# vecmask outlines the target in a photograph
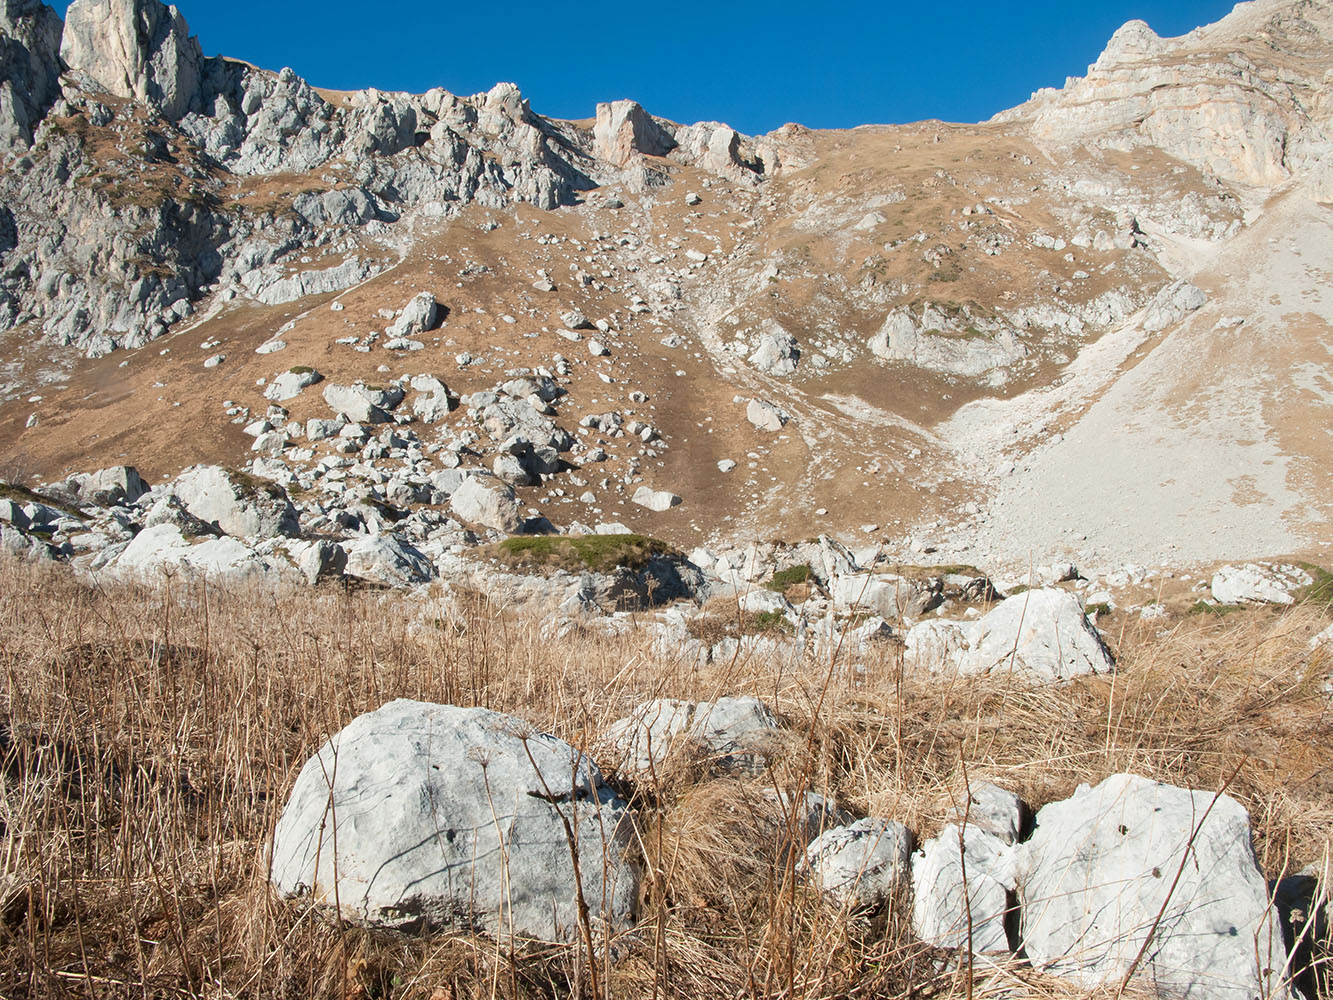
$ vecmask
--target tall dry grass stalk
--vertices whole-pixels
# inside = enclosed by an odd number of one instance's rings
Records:
[[[1215,788],[1234,771],[1229,791],[1252,811],[1258,855],[1270,879],[1326,858],[1333,821],[1333,727],[1320,669],[1310,666],[1303,647],[1326,620],[1314,609],[1183,619],[1167,631],[1136,624],[1119,636],[1120,674],[1051,688],[1029,688],[1011,676],[963,680],[904,675],[895,649],[829,661],[750,658],[706,668],[657,656],[642,632],[611,636],[580,630],[558,640],[479,597],[462,607],[380,593],[226,591],[175,578],[157,589],[87,585],[56,568],[0,561],[0,668],[3,672],[0,892],[0,996],[482,999],[593,994],[605,997],[830,998],[1074,993],[1071,988],[1027,970],[978,968],[964,983],[948,957],[912,939],[904,900],[873,914],[842,912],[800,883],[792,838],[764,804],[763,787],[809,788],[858,813],[899,818],[925,837],[942,827],[964,777],[995,779],[1037,806],[1126,770],[1195,788]],[[705,764],[676,766],[633,788],[645,869],[638,927],[596,955],[595,978],[582,947],[509,950],[465,933],[410,936],[361,929],[271,894],[265,881],[270,837],[295,772],[322,741],[357,715],[398,697],[497,709],[593,751],[605,726],[648,697],[708,698],[741,692],[759,695],[784,718],[790,733],[764,775],[720,778]]]

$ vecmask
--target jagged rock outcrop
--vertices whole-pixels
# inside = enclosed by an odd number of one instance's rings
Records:
[[[674,137],[636,102],[627,100],[598,104],[594,136],[594,153],[600,159],[619,168],[627,167],[637,155],[665,156],[678,146]]]
[[[867,343],[873,355],[888,360],[906,361],[924,369],[960,376],[977,376],[1013,364],[1027,356],[1028,350],[1008,327],[965,316],[952,315],[926,302],[917,317],[909,307],[900,307],[891,312],[880,329]],[[990,328],[985,332],[974,323]]]
[[[21,148],[31,143],[33,128],[45,115],[59,94],[61,21],[54,11],[39,0],[5,0],[0,5],[0,147]],[[6,249],[0,242],[0,252]]]
[[[198,40],[189,35],[188,25],[175,7],[166,7],[155,0],[74,0],[67,12],[60,53],[70,70],[86,74],[105,93],[147,104],[173,122],[199,107],[205,61]]]
[[[1159,38],[1144,21],[1132,21],[1117,31],[1086,77],[1069,80],[1063,89],[1040,91],[1026,104],[997,116],[993,122],[1028,122],[1034,139],[1055,146],[1085,143],[1113,150],[1153,145],[1228,182],[1268,187],[1283,183],[1295,172],[1311,169],[1329,152],[1329,112],[1310,97],[1324,82],[1329,31],[1333,28],[1333,16],[1325,3],[1257,1],[1239,4],[1229,17],[1176,39]]]

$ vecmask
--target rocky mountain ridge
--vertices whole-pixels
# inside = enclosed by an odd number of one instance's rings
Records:
[[[159,482],[201,462],[218,462],[312,496],[309,531],[369,521],[346,513],[363,500],[431,518],[453,539],[469,528],[438,509],[470,478],[498,477],[520,513],[486,529],[503,533],[536,516],[561,532],[614,524],[719,553],[774,538],[827,534],[904,559],[1010,566],[1068,559],[1107,573],[1128,565],[1321,555],[1329,510],[1309,479],[1326,446],[1305,428],[1323,405],[1319,332],[1329,321],[1317,259],[1301,280],[1293,267],[1326,230],[1330,8],[1313,0],[1257,0],[1180,39],[1160,39],[1139,21],[1120,30],[1086,76],[979,126],[924,123],[819,133],[793,125],[754,139],[717,123],[677,126],[626,100],[600,105],[591,123],[540,117],[511,84],[474,96],[322,92],[294,75],[203,56],[179,12],[150,0],[77,0],[64,23],[39,2],[4,6],[5,95],[0,112],[9,165],[0,178],[0,320],[8,327],[1,419],[15,430],[7,459],[51,482],[107,463],[105,432],[114,426],[120,458]],[[1230,336],[1264,359],[1243,385],[1219,345]],[[1267,306],[1224,276],[1244,257],[1246,273],[1270,277]],[[1260,501],[1276,512],[1254,549],[1235,531]],[[1278,217],[1296,240],[1258,259],[1259,232]],[[1087,450],[1117,446],[1141,423],[1150,430],[1099,469]],[[1208,463],[1201,427],[1229,442],[1228,463]],[[1299,407],[1282,389],[1289,364],[1304,372]],[[1187,485],[1210,481],[1204,518]],[[1168,360],[1190,352],[1208,363],[1192,371]],[[1191,414],[1198,391],[1212,399],[1206,420]],[[1120,509],[1131,492],[1155,518]],[[1214,417],[1244,411],[1249,428]]]

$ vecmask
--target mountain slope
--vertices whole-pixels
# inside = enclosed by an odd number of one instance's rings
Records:
[[[34,3],[6,7],[12,112],[0,239],[4,461],[43,480],[122,461],[159,480],[199,460],[248,467],[256,457],[242,428],[266,413],[265,389],[288,368],[314,367],[331,384],[393,382],[411,395],[414,377],[438,378],[464,405],[409,422],[421,457],[408,462],[369,442],[355,491],[399,504],[440,468],[511,469],[515,433],[558,448],[563,466],[513,472],[525,505],[561,527],[617,522],[692,546],[830,533],[902,554],[1000,565],[1068,558],[1104,563],[1319,554],[1330,534],[1318,470],[1326,466],[1328,161],[1333,24],[1328,3],[1258,0],[1180,39],[1160,39],[1139,22],[1120,30],[1086,76],[981,125],[929,122],[819,133],[793,125],[754,139],[713,122],[681,127],[624,100],[599,106],[595,120],[565,123],[537,116],[508,84],[478,96],[319,92],[295,76],[202,57],[181,18],[150,0],[78,0],[54,56],[50,11]],[[252,467],[336,506],[345,488],[324,460],[349,453],[290,434]],[[549,378],[559,391],[544,415],[498,416],[491,396],[514,379]],[[394,338],[399,311],[424,291],[444,310],[440,328]],[[318,387],[283,402],[278,432],[334,415]],[[684,503],[659,513],[632,503],[640,487],[672,490]],[[757,399],[782,412],[781,427],[765,431],[746,418]]]

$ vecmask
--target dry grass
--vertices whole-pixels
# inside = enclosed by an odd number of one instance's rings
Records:
[[[1117,677],[1033,690],[1004,677],[965,682],[903,676],[893,653],[835,663],[751,659],[707,669],[653,657],[645,637],[577,634],[553,643],[537,621],[516,620],[479,599],[460,612],[394,595],[304,591],[288,596],[224,592],[175,579],[166,590],[86,587],[59,570],[0,561],[0,668],[3,672],[3,856],[0,860],[0,996],[413,998],[536,997],[845,998],[879,996],[1073,995],[1073,989],[1027,970],[959,970],[911,937],[901,903],[875,914],[843,914],[810,893],[793,875],[795,852],[751,794],[761,784],[817,790],[857,813],[893,816],[928,837],[942,826],[962,773],[998,780],[1037,806],[1123,770],[1198,788],[1215,788],[1239,766],[1231,792],[1251,810],[1260,861],[1270,879],[1326,858],[1333,819],[1333,728],[1320,670],[1306,663],[1304,644],[1327,620],[1319,609],[1185,618],[1163,635],[1141,624],[1115,637],[1123,668]],[[708,698],[731,693],[754,693],[771,702],[795,734],[764,776],[734,780],[681,770],[646,787],[624,786],[640,808],[645,869],[639,926],[600,957],[596,991],[581,949],[546,947],[510,953],[487,939],[460,934],[413,937],[354,928],[269,893],[265,878],[268,841],[295,772],[322,740],[360,713],[399,696],[508,711],[584,747],[635,703],[651,697]]]

